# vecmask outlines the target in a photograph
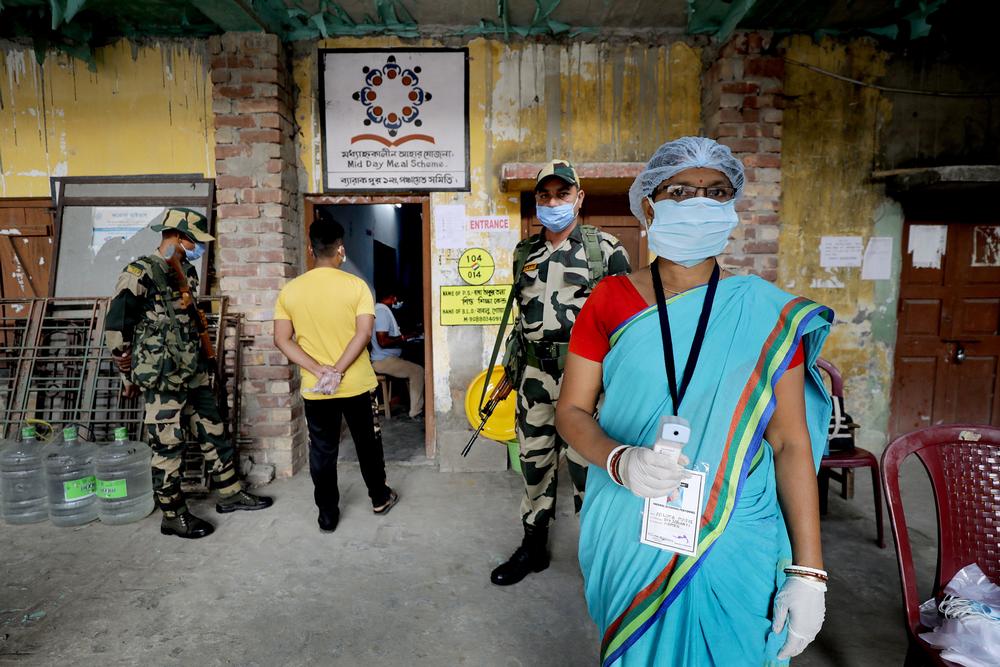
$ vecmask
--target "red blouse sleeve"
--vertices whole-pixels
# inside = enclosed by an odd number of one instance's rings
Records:
[[[788,366],[788,371],[804,363],[804,353],[803,348],[801,342],[800,342],[796,349]]]
[[[610,349],[609,335],[602,321],[601,314],[606,303],[606,297],[608,279],[604,279],[594,290],[588,298],[577,317],[571,332],[569,351],[595,362],[601,363]]]
[[[601,363],[610,350],[610,339],[619,325],[633,315],[646,307],[645,302],[632,285],[627,276],[610,276],[603,279],[590,295],[576,319],[571,334],[569,351],[590,360]]]

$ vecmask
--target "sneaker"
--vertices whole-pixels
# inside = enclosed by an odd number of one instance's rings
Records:
[[[273,499],[269,497],[259,496],[244,491],[240,491],[236,493],[219,499],[216,505],[216,511],[219,513],[227,513],[240,510],[245,511],[253,511],[265,509],[273,505]]]

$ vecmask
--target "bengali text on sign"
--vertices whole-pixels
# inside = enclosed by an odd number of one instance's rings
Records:
[[[441,286],[441,324],[445,326],[480,326],[500,324],[512,285],[482,285],[478,286],[466,285],[464,286]]]

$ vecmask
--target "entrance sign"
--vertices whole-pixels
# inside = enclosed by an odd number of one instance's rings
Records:
[[[469,191],[468,49],[399,49],[343,49],[321,50],[322,87],[321,98],[325,189],[332,192],[411,191]]]
[[[481,286],[442,286],[440,293],[441,325],[446,326],[469,325],[479,326],[500,324],[512,285],[483,285]]]

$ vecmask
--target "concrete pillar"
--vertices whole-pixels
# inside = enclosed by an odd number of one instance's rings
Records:
[[[228,296],[234,309],[246,315],[246,333],[254,341],[244,356],[243,433],[253,441],[242,453],[251,455],[256,463],[273,463],[278,476],[290,476],[305,463],[307,452],[298,374],[273,345],[273,304],[280,288],[299,272],[299,218],[290,70],[282,44],[276,36],[257,33],[227,33],[209,40],[216,149],[217,217],[215,266],[221,293]]]
[[[703,108],[706,134],[729,146],[745,165],[747,181],[743,199],[736,204],[743,223],[737,228],[725,262],[726,266],[739,267],[772,281],[777,280],[778,237],[780,228],[781,171],[781,135],[784,103],[783,92],[784,60],[770,52],[770,36],[762,33],[737,33],[722,47],[716,60],[703,75]]]

